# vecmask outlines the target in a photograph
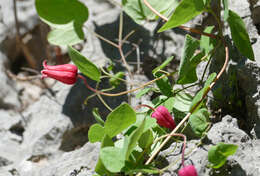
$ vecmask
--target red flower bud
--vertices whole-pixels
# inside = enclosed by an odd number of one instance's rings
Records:
[[[178,171],[178,176],[197,176],[197,172],[195,167],[193,165],[189,165],[184,167]]]
[[[175,120],[174,122],[173,118],[169,112],[168,109],[163,106],[160,106],[156,108],[154,112],[153,112],[151,116],[152,118],[156,118],[157,119],[157,123],[161,126],[171,129],[174,129],[176,127]]]
[[[44,69],[41,71],[42,77],[42,79],[48,77],[55,79],[66,84],[73,84],[76,82],[77,78],[77,74],[78,70],[76,66],[72,64],[68,64],[52,66],[46,64],[46,59],[43,63],[43,65]]]

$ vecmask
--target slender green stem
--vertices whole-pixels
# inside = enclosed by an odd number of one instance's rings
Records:
[[[122,43],[126,42],[129,37],[137,31],[133,30],[130,32],[123,38]]]
[[[87,30],[93,34],[98,38],[111,45],[117,48],[119,47],[117,44],[105,38],[94,31],[90,29],[86,26],[84,24],[84,26]]]
[[[174,91],[174,95],[178,94],[178,93],[183,91],[187,89],[195,86],[199,84],[200,83],[195,83],[191,85],[190,85],[179,90],[175,92]]]
[[[122,42],[121,44],[122,40],[123,26],[123,11],[120,12],[119,27],[118,39],[119,41],[119,46],[121,46]]]
[[[210,62],[211,62],[212,57],[211,56],[207,63],[205,68],[204,69],[203,74],[201,79],[201,83],[203,81],[208,67]],[[214,46],[214,49],[209,52],[206,56],[206,57],[210,56],[216,52],[216,51],[219,47],[221,43],[221,42],[220,40],[215,48]]]
[[[112,112],[113,110],[105,101],[100,94],[97,94],[98,97],[103,104],[108,110]]]
[[[110,78],[115,78],[116,79],[124,82],[127,83],[127,81],[126,80],[115,76],[111,74],[106,71],[101,67],[102,68],[100,68],[102,72]]]

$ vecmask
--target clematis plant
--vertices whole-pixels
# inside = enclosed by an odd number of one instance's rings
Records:
[[[186,166],[182,168],[178,171],[178,175],[181,176],[197,176],[197,173],[196,169],[193,165],[190,165]]]
[[[176,126],[175,122],[173,118],[166,107],[162,106],[158,106],[152,114],[151,117],[156,119],[158,124],[161,126],[171,129],[171,130],[175,128]]]
[[[101,142],[99,157],[95,170],[98,175],[140,175],[144,173],[149,173],[161,174],[159,170],[155,168],[156,164],[152,163],[160,151],[169,141],[172,136],[183,137],[182,167],[178,172],[178,176],[197,176],[196,168],[192,165],[184,166],[184,152],[186,144],[186,135],[175,133],[183,130],[188,124],[196,136],[203,138],[210,126],[208,121],[210,114],[207,110],[205,100],[208,94],[227,67],[229,59],[229,49],[225,41],[222,28],[229,25],[233,42],[241,54],[254,61],[254,55],[248,35],[242,19],[234,12],[228,9],[227,0],[222,0],[224,11],[224,20],[211,9],[210,0],[198,0],[194,1],[188,0],[176,1],[176,7],[171,3],[160,0],[149,0],[154,3],[149,4],[148,0],[133,1],[121,1],[122,10],[136,22],[143,25],[144,20],[155,20],[159,17],[166,22],[158,31],[162,32],[177,27],[190,33],[202,35],[196,38],[188,34],[185,37],[180,67],[176,69],[165,69],[175,57],[170,57],[152,71],[155,78],[133,89],[132,85],[135,72],[131,70],[127,61],[129,54],[124,53],[128,50],[121,47],[126,43],[133,44],[127,39],[132,35],[136,34],[134,30],[125,35],[123,13],[121,12],[118,29],[118,44],[93,31],[98,38],[118,49],[123,65],[128,73],[124,74],[114,72],[113,63],[105,68],[99,68],[81,53],[72,47],[84,39],[83,25],[89,16],[87,6],[77,0],[72,3],[68,1],[52,0],[48,2],[44,0],[36,0],[36,9],[41,19],[49,24],[53,30],[48,34],[48,41],[55,45],[68,46],[68,53],[74,65],[68,64],[53,66],[47,65],[47,61],[43,61],[42,79],[49,77],[66,84],[76,84],[77,78],[82,79],[87,88],[96,93],[86,98],[97,96],[107,109],[112,112],[105,118],[98,113],[98,109],[92,110],[97,123],[90,127],[88,133],[89,142]],[[145,106],[153,110],[151,116],[146,112],[137,112],[129,105],[124,103],[113,109],[101,96],[117,96],[126,95],[140,90],[140,97],[150,92],[155,92],[155,99],[150,99],[156,108]],[[218,23],[213,26],[207,26],[203,32],[183,25],[202,12],[210,13]],[[207,68],[216,52],[225,52],[225,63],[219,73],[213,73],[206,78]],[[219,147],[215,147],[211,150],[209,159],[214,168],[222,166],[228,156],[219,155],[221,149],[227,150],[227,144]],[[115,93],[110,91],[123,82],[131,83],[129,90]],[[204,82],[203,88],[194,96],[189,93],[184,93],[184,89],[190,88]],[[207,63],[201,78],[197,74],[196,69],[199,64],[206,61]],[[101,90],[99,86],[103,83],[103,79],[109,79],[111,87]],[[175,117],[182,120],[177,124],[167,108],[161,105],[174,109]],[[97,82],[95,89],[88,85],[86,77]],[[170,134],[165,135],[164,130],[158,130],[158,125],[172,130]],[[235,147],[230,145],[229,154],[234,153]],[[176,89],[174,84],[182,85],[183,89]],[[137,52],[143,48],[134,46]],[[124,78],[125,74],[129,76],[129,81]],[[140,67],[138,60],[137,69],[139,73]],[[131,94],[128,101],[131,105]],[[64,19],[62,25],[59,18]],[[171,14],[167,12],[173,12],[170,17],[166,18]],[[78,68],[82,74],[78,74]],[[220,156],[224,160],[219,160]]]
[[[47,65],[47,61],[45,60],[43,63],[43,67],[45,68],[41,71],[42,77],[42,79],[49,77],[59,81],[66,84],[74,84],[77,80],[78,70],[77,66],[76,66],[72,64],[66,64],[53,66],[51,65]]]

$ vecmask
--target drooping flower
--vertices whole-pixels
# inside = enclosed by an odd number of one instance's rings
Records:
[[[173,118],[169,112],[168,109],[163,106],[159,106],[159,108],[158,106],[152,114],[151,117],[155,118],[157,119],[157,123],[161,126],[171,129],[174,129],[176,126],[175,122]]]
[[[187,166],[186,166],[182,168],[178,171],[178,176],[197,176],[197,172],[195,167],[193,165],[189,165]]]
[[[77,81],[78,69],[75,65],[71,64],[56,65],[56,66],[47,65],[47,61],[45,60],[43,63],[43,67],[45,68],[41,71],[42,77],[42,79],[49,77],[64,83],[67,84],[73,84]]]

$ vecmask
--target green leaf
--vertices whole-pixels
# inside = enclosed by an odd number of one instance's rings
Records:
[[[103,127],[99,124],[93,124],[90,128],[88,132],[88,138],[91,143],[100,142],[101,142],[104,136],[105,136],[105,132]]]
[[[210,4],[211,0],[203,0],[204,5],[206,6]]]
[[[228,21],[227,20],[229,16],[229,11],[228,4],[228,0],[222,0],[224,11],[224,21]]]
[[[218,149],[223,155],[229,157],[227,156],[233,155],[235,154],[238,148],[238,146],[233,144],[231,144],[219,143],[218,145]]]
[[[84,40],[84,34],[78,33],[80,34],[76,33],[76,32],[74,28],[73,23],[69,23],[71,24],[65,28],[61,28],[61,29],[58,28],[53,30],[49,32],[47,38],[50,43],[54,45],[64,46],[69,45],[73,45],[79,43],[83,38]]]
[[[217,74],[215,73],[211,73],[213,74],[210,74],[206,82],[205,83],[203,88],[197,93],[193,99],[190,107],[190,111],[194,111],[195,106],[196,108],[196,109],[199,109],[202,103],[202,99],[204,94],[208,91],[210,85],[215,79]],[[198,103],[200,104],[198,105],[197,105]],[[198,106],[196,107],[196,106],[196,105]]]
[[[201,13],[205,10],[205,6],[204,5],[203,0],[182,0],[173,13],[168,22],[167,22],[160,28],[158,32],[161,32],[172,28],[177,27],[189,21]]]
[[[152,70],[152,73],[155,74],[159,71],[164,69],[173,59],[175,57],[172,56],[168,58],[161,64],[161,65]]]
[[[99,69],[97,68],[95,64],[94,64],[85,57],[79,52],[70,46],[68,46],[68,50],[69,54],[70,57],[73,62],[84,75],[96,81],[100,81],[100,78],[101,74]]]
[[[136,146],[139,139],[143,133],[146,121],[146,119],[144,119],[140,126],[130,135],[129,139],[129,143],[127,149],[126,155],[126,159],[128,159],[131,153],[134,149]]]
[[[150,116],[147,116],[143,114],[137,114],[137,119],[134,125],[132,126],[139,127],[142,123],[144,119],[146,119],[145,122],[145,124],[143,132],[147,132],[146,131],[157,126],[157,123],[155,118],[151,118]]]
[[[88,10],[86,6],[82,3],[76,0],[36,0],[35,3],[36,9],[38,14],[43,21],[55,29],[49,35],[48,39],[51,43],[60,45],[75,44],[84,39],[84,34],[82,28],[83,24],[88,18]],[[57,41],[54,40],[57,39]]]
[[[221,143],[219,143],[215,146],[213,146],[209,149],[208,153],[208,157],[209,163],[210,161],[212,165],[211,167],[215,168],[219,168],[224,165],[226,161],[228,156],[235,154],[235,151],[236,153],[238,147],[237,145]]]
[[[227,20],[230,27],[232,39],[233,39],[235,45],[242,54],[251,60],[254,60],[254,54],[250,41],[245,25],[241,17],[234,12],[230,10],[229,11],[229,16]]]
[[[202,35],[201,38],[200,43],[200,47],[207,55],[212,49],[213,51],[214,45],[215,42],[217,42],[213,39],[209,37]],[[214,28],[214,26],[208,26],[204,31],[204,32],[209,33],[211,33]]]
[[[189,65],[183,66],[187,68],[187,70],[182,70],[182,72],[180,72],[180,76],[179,79],[181,79],[177,81],[177,83],[182,84],[187,84],[196,82],[198,80],[196,71],[197,65],[201,62],[203,57],[205,56],[204,52],[201,52],[199,53],[194,56],[188,61],[187,60],[186,64],[189,63]]]
[[[151,88],[145,88],[140,91],[136,94],[136,98],[139,98],[151,91],[153,88],[149,87]]]
[[[95,119],[100,125],[104,126],[104,122],[100,115],[98,111],[98,108],[93,108],[92,113]]]
[[[193,55],[195,51],[198,47],[199,45],[199,41],[193,38],[189,35],[186,35],[185,43],[184,44],[184,48],[181,60],[179,72],[179,77],[177,81],[178,84],[186,84],[195,82],[197,79],[196,68],[198,64],[199,64],[201,60],[200,60],[203,56],[202,52],[193,57]]]
[[[144,150],[150,146],[153,142],[154,138],[153,139],[153,134],[151,130],[147,130],[146,132],[142,134],[142,135],[138,141],[138,145]]]
[[[102,161],[106,169],[113,173],[120,172],[121,170],[125,165],[125,155],[123,153],[121,148],[113,147],[106,147],[101,149],[100,154],[101,161]]]
[[[109,114],[105,123],[105,133],[109,135],[111,137],[113,137],[121,132],[127,128],[136,121],[136,115],[135,111],[128,105],[129,104],[123,103]]]
[[[193,132],[198,136],[201,137],[207,128],[209,124],[208,119],[209,119],[209,115],[210,115],[208,111],[206,110],[208,109],[202,108],[204,109],[200,109],[191,115],[189,119],[189,123]]]
[[[128,15],[137,23],[139,24],[145,21],[146,20],[154,20],[156,19],[156,15],[144,4],[143,0],[122,0],[123,9],[126,13]],[[159,0],[161,1],[155,0],[148,0],[152,7],[162,14],[168,16],[171,11],[177,6],[178,2],[177,0]]]
[[[109,79],[109,84],[112,86],[117,87],[120,83],[122,81],[118,79],[122,79],[124,76],[124,72],[120,72],[116,73],[115,75],[112,75],[114,76]]]
[[[181,112],[188,112],[192,101],[192,97],[191,95],[184,92],[180,92],[176,94],[173,98],[172,106],[170,106],[177,110]]]
[[[105,167],[99,155],[99,158],[95,168],[95,172],[99,174],[100,175],[111,175],[111,174]],[[103,138],[101,145],[101,149],[105,147],[114,146],[114,142],[113,144],[112,138],[111,138],[107,135],[106,134]]]
[[[161,79],[156,81],[156,84],[162,94],[168,97],[172,96],[173,95],[172,90],[172,86],[170,82],[169,81],[168,77],[165,77]],[[163,75],[163,73],[158,72],[153,75],[157,78]]]

